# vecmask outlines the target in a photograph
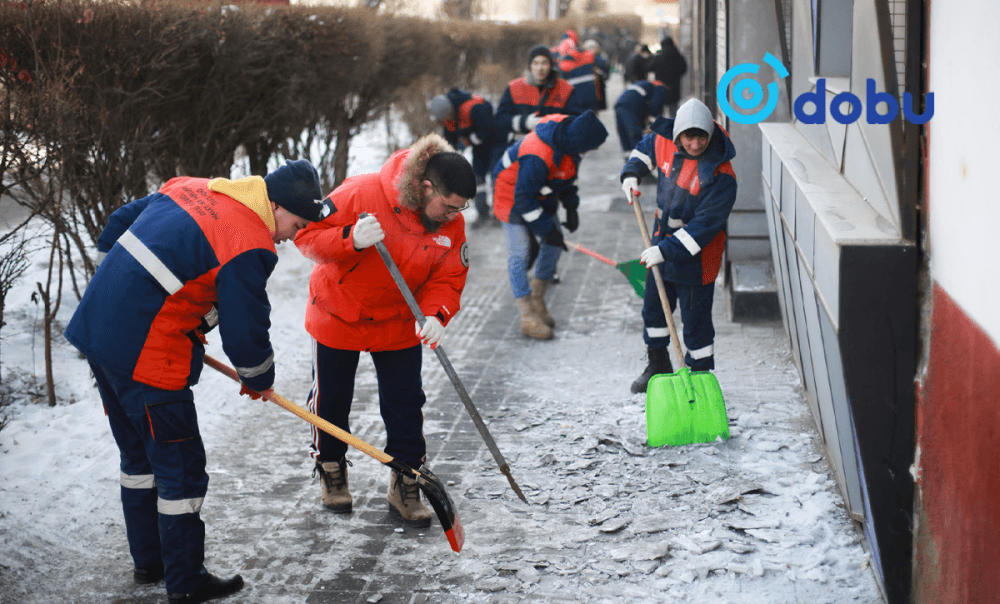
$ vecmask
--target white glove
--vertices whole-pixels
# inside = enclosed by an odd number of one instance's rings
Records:
[[[423,344],[428,344],[433,350],[439,344],[443,337],[445,329],[437,317],[428,316],[422,329],[418,321],[415,326],[415,332],[420,338]]]
[[[369,215],[359,220],[354,226],[353,231],[354,248],[359,251],[367,248],[384,239],[384,233],[380,224],[374,215]]]
[[[640,263],[649,268],[657,264],[664,262],[664,257],[660,248],[658,245],[654,245],[644,250],[640,255]]]
[[[628,177],[623,180],[621,189],[625,194],[630,206],[633,202],[633,196],[637,197],[642,195],[641,194],[638,189],[638,178],[634,177]]]
[[[531,114],[526,117],[525,123],[525,128],[528,130],[534,130],[534,129],[540,121],[541,117],[537,114]]]

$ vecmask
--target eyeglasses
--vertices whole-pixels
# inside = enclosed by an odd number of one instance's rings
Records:
[[[443,204],[446,209],[445,211],[445,215],[451,215],[459,213],[470,207],[468,199],[465,204],[461,207],[453,206],[443,202]],[[439,197],[441,197],[444,201],[444,197],[439,190],[436,185],[432,182],[432,187]]]

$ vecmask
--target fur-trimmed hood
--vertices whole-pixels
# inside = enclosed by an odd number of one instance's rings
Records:
[[[431,156],[444,152],[453,152],[454,148],[439,134],[433,133],[421,138],[408,148],[393,154],[381,170],[381,177],[386,196],[390,199],[398,197],[400,205],[415,211],[421,208],[420,184]]]

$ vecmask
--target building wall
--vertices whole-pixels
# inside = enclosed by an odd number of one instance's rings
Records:
[[[903,226],[912,223],[911,209],[902,201],[902,128],[899,122],[869,125],[864,115],[851,125],[834,121],[830,107],[835,94],[851,92],[867,107],[867,80],[873,80],[876,91],[898,91],[894,62],[895,34],[885,0],[855,0],[845,3],[825,3],[818,25],[811,0],[793,0],[787,26],[790,32],[789,83],[792,103],[804,94],[815,94],[826,114],[825,123],[802,123],[791,111],[787,123],[761,123],[761,174],[774,268],[783,318],[812,411],[851,515],[861,523],[872,558],[872,567],[889,604],[906,604],[911,594],[913,483],[909,470],[915,457],[913,443],[917,346],[917,311],[918,244]],[[761,84],[778,79],[769,69]],[[825,96],[817,92],[821,78],[826,86]]]
[[[1000,369],[1000,315],[997,311],[1000,294],[1000,240],[994,232],[1000,216],[992,159],[999,128],[990,116],[993,100],[1000,96],[1000,81],[993,75],[995,57],[1000,56],[1000,6],[993,0],[967,0],[958,11],[942,2],[929,3],[929,89],[935,93],[935,114],[928,128],[926,219],[931,295],[926,361],[919,379],[917,435],[918,442],[914,601],[922,604],[954,602],[992,602],[1000,591],[1000,563],[997,555],[1000,533]]]

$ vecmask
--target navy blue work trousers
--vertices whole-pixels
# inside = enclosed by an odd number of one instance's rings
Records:
[[[683,328],[682,335],[687,351],[685,355],[685,364],[693,370],[714,370],[714,339],[715,333],[712,315],[715,281],[705,285],[692,286],[672,283],[664,279],[665,288],[672,313],[680,305]],[[642,312],[644,327],[644,341],[650,348],[667,348],[671,342],[665,314],[652,272],[648,270]],[[653,268],[658,271],[662,265]]]
[[[422,408],[426,401],[421,379],[422,347],[418,345],[404,350],[370,352],[376,370],[381,416],[385,425],[387,442],[384,452],[413,468],[419,468],[426,459],[426,443],[422,432],[423,422]],[[349,418],[353,400],[356,372],[361,352],[329,348],[314,340],[313,371],[313,385],[308,401],[310,411],[350,433]],[[318,461],[326,462],[338,460],[346,454],[349,445],[313,426],[312,433],[311,456]]]
[[[207,572],[203,564],[205,547],[205,526],[199,515],[210,480],[206,471],[206,457],[191,390],[166,391],[134,381],[129,375],[95,363],[90,363],[120,455],[121,497],[130,552],[137,568],[148,568],[163,561],[167,593],[189,593],[206,580]]]

